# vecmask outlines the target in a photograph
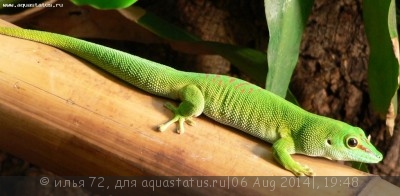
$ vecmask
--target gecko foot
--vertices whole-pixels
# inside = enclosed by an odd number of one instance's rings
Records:
[[[184,127],[184,122],[185,122],[191,126],[195,125],[195,121],[193,121],[192,117],[186,117],[179,114],[178,108],[171,104],[171,103],[168,102],[163,105],[174,113],[174,117],[169,121],[163,124],[159,125],[158,129],[162,132],[166,130],[170,125],[176,122],[178,122],[177,133],[182,134],[183,134],[185,130]]]
[[[297,176],[315,176],[315,174],[311,168],[310,168],[306,165],[302,165],[297,162],[296,161],[296,165],[289,169],[290,168],[286,168],[289,170],[294,174]]]

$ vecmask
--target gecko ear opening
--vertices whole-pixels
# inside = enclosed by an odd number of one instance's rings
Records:
[[[331,141],[332,140],[328,139],[326,141],[328,145],[331,145]]]

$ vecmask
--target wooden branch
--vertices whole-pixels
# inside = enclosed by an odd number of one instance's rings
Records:
[[[69,176],[84,175],[125,175],[216,176],[291,176],[292,174],[284,169],[273,160],[270,147],[271,145],[231,128],[218,124],[203,116],[197,119],[197,125],[193,127],[187,126],[186,132],[180,136],[171,129],[163,133],[156,131],[156,126],[168,120],[173,115],[162,106],[166,100],[149,94],[128,85],[80,59],[47,45],[0,35],[0,149],[4,150],[60,175]],[[318,175],[331,176],[362,176],[366,174],[346,166],[324,159],[295,155],[296,160],[313,168]],[[0,26],[9,26],[5,21],[0,21]]]

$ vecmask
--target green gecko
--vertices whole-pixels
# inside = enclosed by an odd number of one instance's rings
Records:
[[[310,176],[316,175],[312,169],[293,160],[291,155],[296,153],[311,156],[323,157],[333,160],[355,161],[369,163],[379,163],[383,158],[382,154],[370,143],[362,129],[347,124],[336,120],[310,113],[274,94],[257,86],[242,80],[228,76],[187,72],[180,71],[124,52],[64,35],[39,31],[14,28],[0,27],[0,34],[34,41],[52,46],[71,53],[88,61],[117,77],[143,90],[155,95],[182,101],[177,108],[169,102],[164,105],[174,113],[174,117],[169,121],[159,126],[159,131],[164,131],[172,124],[178,121],[177,132],[184,133],[184,122],[194,126],[193,118],[203,113],[212,119],[223,124],[236,128],[272,144],[273,156],[282,166],[297,176],[305,175]]]

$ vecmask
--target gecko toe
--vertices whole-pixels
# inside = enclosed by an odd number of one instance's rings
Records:
[[[310,168],[306,165],[302,165],[297,162],[296,163],[293,167],[289,169],[295,176],[314,176],[315,174],[311,168]]]
[[[192,117],[188,117],[188,119],[187,117],[185,121],[188,125],[192,126],[195,126],[196,124],[196,123],[193,119]]]

